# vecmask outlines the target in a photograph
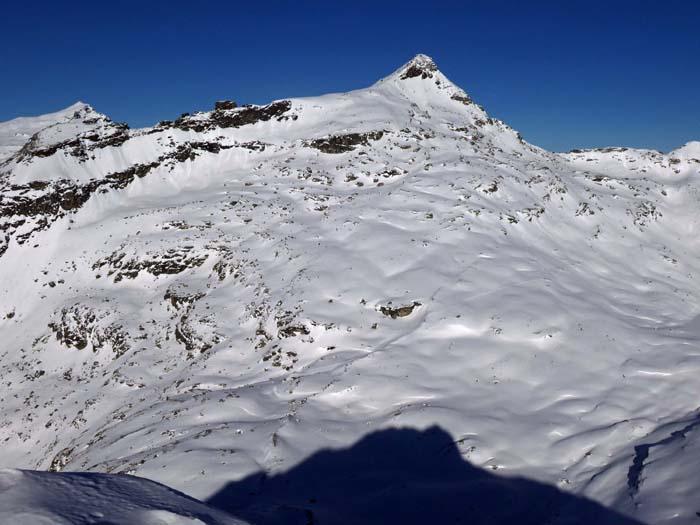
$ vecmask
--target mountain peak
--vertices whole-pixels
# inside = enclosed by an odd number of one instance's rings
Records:
[[[443,75],[432,58],[423,54],[417,54],[410,60],[394,71],[393,73],[377,82],[377,84],[384,84],[389,83],[399,86],[404,85],[404,81],[415,79],[424,80],[430,79],[437,85],[449,83],[448,79]],[[418,88],[418,83],[414,87]]]
[[[97,113],[94,108],[90,105],[81,101],[79,101],[61,111],[65,113],[75,117],[83,116],[89,114]]]
[[[432,78],[434,73],[438,71],[437,66],[431,57],[423,54],[418,54],[394,73],[402,80],[419,77],[423,79]]]

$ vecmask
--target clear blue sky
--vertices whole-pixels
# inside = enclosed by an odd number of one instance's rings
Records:
[[[273,99],[351,90],[369,85],[420,52],[432,56],[442,71],[494,115],[519,130],[528,141],[552,150],[617,145],[670,150],[700,136],[700,0],[518,1],[500,0],[480,1],[322,2],[150,1],[8,1],[3,4],[0,31],[0,121],[57,110],[81,99],[112,118],[139,127],[179,116],[181,112],[209,109],[217,99],[232,99],[242,103],[265,103]]]

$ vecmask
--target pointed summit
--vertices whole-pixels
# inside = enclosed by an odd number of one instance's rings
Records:
[[[432,58],[423,54],[417,54],[412,59],[396,70],[390,75],[376,82],[372,87],[376,89],[383,89],[391,91],[397,90],[405,96],[415,102],[424,101],[435,97],[446,98],[459,102],[464,105],[471,106],[473,102],[467,93],[453,83],[440,71]],[[480,119],[486,115],[479,115]]]
[[[426,55],[418,54],[400,69],[400,78],[403,80],[410,78],[421,77],[422,79],[433,78],[433,73],[439,71],[433,59]]]
[[[419,77],[423,79],[432,78],[434,73],[438,71],[437,66],[431,57],[423,54],[417,54],[416,56],[396,71],[394,75],[398,76],[402,80]]]
[[[385,82],[400,83],[403,81],[417,78],[423,80],[430,79],[439,80],[447,80],[440,71],[432,58],[423,54],[417,54],[410,60],[397,69],[390,75],[379,80],[377,84],[387,83]]]

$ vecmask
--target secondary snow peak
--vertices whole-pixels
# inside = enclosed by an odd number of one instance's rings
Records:
[[[94,110],[90,105],[86,103],[81,101],[78,101],[73,104],[69,106],[63,110],[62,111],[67,113],[72,111],[74,112],[83,110],[94,111]]]

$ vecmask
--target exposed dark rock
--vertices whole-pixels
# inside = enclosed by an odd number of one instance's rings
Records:
[[[379,176],[386,178],[398,177],[403,175],[407,173],[405,170],[401,170],[397,168],[389,168],[391,169],[386,169],[376,174]]]
[[[394,319],[401,317],[405,317],[411,314],[416,307],[421,306],[421,303],[414,301],[411,305],[394,308],[390,306],[383,306],[379,308],[381,313]]]
[[[267,121],[273,118],[279,118],[291,109],[291,102],[287,100],[277,102],[261,107],[247,107],[239,110],[232,113],[220,111],[214,111],[212,115],[212,119],[218,126],[223,128],[234,127],[240,127],[246,125],[253,124],[260,121]]]
[[[44,158],[54,155],[58,150],[65,150],[68,154],[83,160],[87,159],[86,149],[81,140],[77,138],[65,141],[42,147],[38,147],[39,136],[36,133],[21,149],[13,159],[19,161],[30,160],[35,157]]]
[[[211,112],[208,118],[193,118],[189,116],[182,116],[173,123],[173,127],[183,130],[190,130],[199,132],[217,128],[236,128],[262,121],[268,121],[275,118],[279,121],[288,118],[296,119],[296,115],[285,115],[291,108],[291,101],[287,100],[283,100],[264,106],[249,106],[233,109],[224,109],[218,108]]]
[[[280,338],[284,338],[293,337],[301,335],[309,335],[310,333],[309,329],[303,325],[291,325],[279,330],[278,335]]]
[[[54,333],[57,340],[68,348],[73,347],[81,350],[87,347],[90,340],[90,334],[93,330],[97,319],[95,312],[88,307],[77,304],[70,307],[62,308],[60,317],[57,321],[49,323],[49,327]]]
[[[183,346],[187,352],[187,359],[193,359],[197,353],[204,353],[210,349],[215,345],[221,342],[221,337],[215,334],[201,334],[196,329],[196,325],[192,320],[189,315],[185,314],[179,320],[175,327],[174,336],[175,334],[175,340]]]
[[[6,163],[12,160],[19,162],[30,162],[34,158],[45,158],[53,155],[59,151],[63,151],[68,155],[75,157],[82,161],[88,160],[90,151],[110,147],[119,147],[131,137],[128,125],[124,123],[116,123],[105,119],[105,126],[101,129],[84,132],[75,138],[48,145],[39,146],[41,132],[34,134],[20,150],[10,159]]]
[[[186,290],[175,288],[168,288],[164,296],[164,299],[169,302],[172,307],[176,310],[188,310],[193,304],[204,296],[204,294],[200,292],[191,293]]]
[[[117,130],[113,133],[105,137],[99,138],[96,137],[93,144],[89,145],[88,149],[90,150],[99,149],[107,147],[116,147],[120,146],[130,138],[129,127],[126,123],[114,123],[113,126]]]
[[[61,180],[50,184],[50,190],[36,197],[24,196],[0,195],[0,217],[22,216],[29,217],[40,215],[56,215],[62,210],[72,210],[82,205],[89,196],[89,190],[65,180]]]
[[[101,181],[96,181],[92,183],[88,186],[96,185],[93,190],[103,186],[115,189],[123,189],[137,177],[142,178],[148,174],[153,169],[159,166],[162,162],[160,158],[159,160],[149,163],[134,165],[121,172],[116,172],[109,174]]]
[[[243,148],[248,149],[252,151],[263,151],[265,150],[267,145],[266,144],[259,141],[250,141],[252,142],[241,143],[239,146]]]
[[[420,77],[423,79],[432,78],[434,73],[438,70],[436,65],[430,60],[418,62],[412,63],[403,73],[400,78],[404,80],[411,78]]]
[[[228,145],[223,145],[216,142],[191,142],[190,146],[194,149],[216,154],[223,150],[232,148],[234,146]]]
[[[155,276],[178,274],[188,269],[201,266],[208,257],[208,253],[197,254],[192,246],[184,246],[179,248],[172,248],[160,253],[152,253],[146,254],[142,257],[127,257],[124,252],[115,252],[110,255],[95,262],[92,267],[94,271],[107,266],[109,276],[114,275],[114,283],[120,282],[123,278],[132,279],[137,277],[142,270]]]
[[[498,183],[495,181],[489,185],[483,188],[482,191],[486,193],[494,193],[498,191]]]
[[[451,96],[451,99],[460,102],[465,105],[471,105],[474,103],[472,99],[465,93],[463,94],[455,94]]]
[[[92,335],[93,350],[96,351],[107,345],[109,345],[114,353],[114,359],[117,359],[126,353],[130,348],[128,334],[120,324],[116,323],[112,323],[103,329],[96,329]]]
[[[384,136],[384,131],[373,131],[366,133],[353,133],[341,135],[333,135],[326,138],[311,140],[306,144],[325,153],[334,154],[342,153],[354,150],[356,146],[369,146],[369,140],[379,140]]]
[[[54,333],[57,340],[68,348],[72,347],[81,350],[92,344],[93,353],[107,346],[111,347],[115,359],[120,357],[129,350],[129,335],[119,323],[111,323],[105,327],[99,326],[98,321],[106,316],[105,312],[99,313],[86,305],[76,304],[70,307],[66,307],[61,310],[59,319],[50,323],[49,327]]]
[[[58,452],[55,456],[52,461],[48,469],[49,472],[60,472],[67,464],[73,451],[73,448],[65,448]]]
[[[177,146],[176,150],[171,154],[170,158],[172,158],[178,162],[182,163],[188,160],[193,160],[196,158],[196,154],[189,143],[185,143]]]
[[[30,218],[34,219],[34,228],[15,238],[21,244],[35,232],[46,228],[59,218],[78,209],[96,192],[104,192],[110,189],[124,189],[136,178],[141,178],[167,161],[182,162],[195,159],[198,150],[217,154],[222,150],[234,147],[213,142],[186,142],[177,146],[173,151],[162,155],[152,162],[136,164],[122,171],[110,173],[100,180],[92,180],[81,185],[68,180],[48,181],[33,181],[23,185],[10,185],[6,192],[0,193],[0,231],[8,232],[4,239],[0,239],[0,257],[6,251],[11,235]],[[265,148],[261,143],[249,143],[250,148]],[[13,221],[13,217],[19,218]]]
[[[228,110],[235,109],[239,106],[236,102],[228,100],[224,100],[226,101],[219,101],[215,102],[214,108],[217,110]]]

